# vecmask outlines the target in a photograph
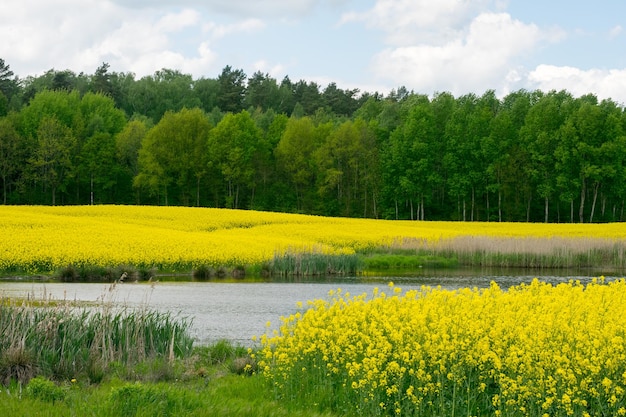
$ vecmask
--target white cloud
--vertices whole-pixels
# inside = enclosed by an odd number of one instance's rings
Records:
[[[621,35],[623,31],[623,27],[620,25],[615,25],[609,32],[609,39],[614,39]]]
[[[121,6],[138,9],[155,8],[177,8],[186,7],[198,9],[202,9],[238,17],[257,17],[261,16],[276,19],[297,17],[303,17],[308,14],[316,8],[327,3],[333,5],[342,3],[346,0],[267,0],[263,1],[253,0],[213,0],[209,1],[203,0],[111,0]]]
[[[265,60],[261,60],[254,62],[252,66],[255,72],[259,71],[262,73],[266,73],[277,80],[279,83],[285,75],[285,67],[281,64],[271,64]]]
[[[103,62],[108,62],[115,71],[130,71],[139,76],[150,74],[164,67],[201,74],[210,70],[216,58],[202,31],[204,23],[201,14],[196,10],[188,8],[160,9],[148,8],[140,11],[126,8],[107,1],[89,0],[62,0],[54,2],[42,2],[34,0],[9,0],[0,6],[0,55],[18,76],[37,75],[51,68],[91,73]],[[231,32],[255,25],[245,21],[239,26],[235,25]]]
[[[200,16],[197,11],[190,9],[184,9],[177,13],[169,13],[159,18],[156,24],[156,28],[158,31],[171,32],[175,32],[198,24],[200,20]]]
[[[449,42],[458,36],[459,31],[463,30],[475,15],[492,4],[497,3],[492,0],[478,0],[474,1],[458,0],[378,0],[373,8],[363,13],[348,13],[342,16],[341,22],[364,21],[368,26],[382,30],[387,33],[387,42],[392,45],[405,46],[427,42],[436,44]]]
[[[436,91],[450,91],[455,94],[462,94],[472,91],[500,88],[505,79],[515,79],[513,62],[517,56],[529,52],[544,37],[538,26],[525,24],[504,13],[482,13],[476,17],[464,31],[460,31],[456,37],[442,45],[422,44],[387,49],[376,56],[374,60],[374,68],[379,76],[424,93]]]
[[[528,75],[528,79],[536,88],[544,91],[557,90],[566,90],[576,96],[592,93],[596,94],[600,99],[611,98],[623,105],[626,104],[626,69],[616,69],[606,70],[598,69],[582,70],[578,68],[564,66],[540,65]]]
[[[218,24],[211,22],[206,23],[203,27],[203,32],[210,34],[211,38],[218,39],[235,33],[248,32],[248,33],[261,30],[265,27],[265,23],[259,19],[250,18],[230,24]]]

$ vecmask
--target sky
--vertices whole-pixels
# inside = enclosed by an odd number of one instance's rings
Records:
[[[110,65],[110,71],[134,73],[137,79],[164,68],[174,69],[197,78],[217,78],[225,66],[243,70],[248,76],[260,71],[280,81],[287,75],[294,82],[301,80],[317,82],[322,90],[333,81],[339,88],[386,94],[401,85],[417,93],[430,95],[447,91],[457,96],[494,90],[499,97],[520,89],[549,91],[565,89],[576,96],[592,93],[600,99],[610,98],[621,105],[626,105],[626,0],[616,0],[212,0],[2,0],[0,7],[0,56],[19,78],[40,75],[51,69],[91,74],[105,61]]]

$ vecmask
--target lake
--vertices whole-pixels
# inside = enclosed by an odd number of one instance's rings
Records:
[[[384,290],[390,280],[404,290],[417,289],[424,285],[454,290],[463,287],[487,288],[493,280],[504,289],[523,282],[529,282],[538,275],[470,275],[425,275],[415,276],[389,277],[358,277],[334,279],[321,282],[252,282],[242,281],[186,282],[162,280],[154,283],[124,283],[115,285],[99,283],[61,283],[34,281],[28,282],[0,281],[0,296],[29,296],[39,300],[43,297],[62,300],[95,302],[108,301],[131,308],[145,307],[160,311],[166,311],[192,319],[191,331],[197,344],[207,344],[222,339],[230,339],[233,343],[248,346],[253,346],[252,336],[261,336],[267,330],[266,323],[271,322],[270,331],[279,327],[281,316],[289,316],[297,311],[296,303],[316,299],[327,299],[329,291],[339,289],[352,295],[371,294],[375,287]],[[550,275],[539,278],[554,284],[578,278],[583,283],[590,281],[591,277],[566,275],[560,276]]]

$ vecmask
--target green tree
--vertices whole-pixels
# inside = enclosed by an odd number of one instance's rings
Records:
[[[246,90],[246,79],[247,77],[244,71],[240,69],[234,70],[230,66],[226,66],[222,71],[217,80],[219,85],[219,94],[217,98],[217,102],[218,106],[222,112],[226,112],[237,113],[243,109],[243,102]]]
[[[100,93],[87,92],[82,98],[79,105],[80,120],[79,127],[74,127],[74,134],[76,138],[76,147],[73,153],[73,164],[76,170],[74,177],[76,188],[76,201],[81,202],[81,189],[88,189],[89,203],[94,204],[95,187],[98,188],[98,201],[103,202],[105,193],[111,193],[115,186],[117,174],[121,169],[115,156],[115,135],[121,131],[126,123],[126,117],[123,111],[116,108],[113,98]]]
[[[280,113],[284,113],[290,117],[296,103],[294,95],[294,86],[288,76],[285,76],[281,82],[279,86],[279,104],[277,110]]]
[[[96,202],[96,191],[98,191],[98,202],[103,202],[102,195],[109,191],[115,186],[118,168],[115,152],[115,139],[111,134],[104,132],[98,132],[91,135],[82,146],[79,169],[83,172],[88,179],[89,183],[89,204],[92,205]]]
[[[303,80],[299,80],[293,87],[293,92],[294,102],[300,104],[304,111],[304,115],[311,116],[321,107],[323,106],[323,103],[318,84],[314,82],[307,82]]]
[[[42,182],[45,190],[49,189],[51,193],[51,201],[52,205],[56,205],[58,190],[64,191],[66,182],[72,171],[71,154],[76,141],[70,128],[66,126],[54,117],[45,117],[41,122],[37,130],[37,147],[33,156],[29,161],[34,170],[35,179]]]
[[[343,216],[351,216],[358,215],[367,216],[367,206],[370,195],[375,195],[371,176],[377,173],[375,137],[366,124],[361,118],[353,122],[348,120],[332,130],[324,142],[315,152],[319,172],[318,185],[318,192],[323,196],[331,196],[339,205],[338,212],[328,214],[339,214]]]
[[[147,188],[153,195],[163,195],[165,205],[169,205],[169,195],[168,188],[174,184],[180,191],[181,202],[186,205],[190,204],[192,195],[195,195],[196,205],[200,205],[200,197],[201,183],[207,172],[206,161],[207,150],[206,145],[211,126],[205,114],[198,108],[189,110],[185,108],[176,113],[170,111],[166,112],[162,119],[145,136],[138,155],[139,172],[134,181],[135,186]]]
[[[132,108],[131,114],[141,114],[150,118],[156,124],[167,111],[177,112],[185,108],[191,108],[200,107],[202,103],[192,90],[193,82],[192,76],[188,74],[183,74],[179,71],[170,69],[163,69],[155,72],[152,76],[147,76],[130,85],[129,96],[130,107]]]
[[[139,165],[138,161],[141,144],[149,129],[147,120],[134,119],[127,123],[122,131],[115,136],[116,157],[118,165],[121,168],[119,173],[120,177],[119,185],[122,186],[127,183],[132,184],[132,179],[139,174]],[[135,198],[124,200],[127,202],[140,202],[138,193]]]
[[[36,137],[41,121],[53,117],[64,126],[74,130],[82,129],[82,117],[79,110],[81,100],[78,91],[58,91],[44,90],[34,96],[27,106],[23,108],[20,112],[21,121],[20,126],[20,134],[26,137]]]
[[[0,119],[0,177],[2,178],[3,204],[7,204],[8,189],[12,181],[15,180],[16,175],[21,171],[23,163],[22,141],[12,121],[7,116]]]
[[[581,104],[575,112],[571,114],[570,118],[573,137],[576,142],[572,154],[572,161],[575,165],[575,169],[579,173],[578,182],[580,195],[578,217],[579,222],[584,222],[587,195],[590,191],[592,200],[588,221],[593,222],[597,200],[602,185],[611,181],[617,174],[619,167],[612,162],[615,157],[619,160],[623,159],[613,153],[621,151],[615,145],[622,134],[619,115],[621,111],[612,101],[603,101],[602,105],[597,105],[595,97],[580,97]]]
[[[388,191],[393,197],[397,219],[399,215],[399,202],[407,202],[409,209],[409,219],[424,219],[425,213],[426,197],[432,195],[428,178],[435,164],[435,156],[431,155],[435,139],[434,135],[435,131],[434,115],[427,96],[414,96],[408,115],[403,124],[393,131],[385,148],[385,177]]]
[[[319,134],[318,130],[310,118],[305,116],[301,118],[290,118],[286,126],[280,141],[274,151],[276,156],[279,172],[284,173],[293,188],[293,192],[296,196],[297,210],[302,211],[311,208],[311,202],[308,195],[315,186],[317,174],[317,168],[315,163],[314,154],[323,141],[323,136]]]
[[[265,111],[271,109],[276,111],[279,109],[280,101],[280,96],[279,87],[275,79],[266,74],[257,71],[250,78],[249,77],[244,100],[244,105],[250,109],[259,108]]]
[[[262,132],[256,125],[249,112],[245,110],[235,114],[227,113],[211,132],[209,136],[208,148],[209,162],[212,166],[217,168],[227,184],[227,190],[226,207],[238,208],[240,203],[242,189],[253,189],[255,184],[255,158],[258,154]]]
[[[480,144],[478,138],[474,137],[469,127],[470,123],[470,117],[476,106],[477,96],[470,94],[459,98],[449,121],[446,126],[445,139],[449,146],[449,151],[444,156],[444,163],[449,174],[448,179],[448,191],[451,197],[456,198],[457,214],[457,219],[467,220],[467,200],[469,196],[474,202],[475,186],[474,181],[476,173],[476,146]]]
[[[554,174],[556,164],[555,153],[559,143],[559,130],[566,117],[565,110],[568,104],[567,102],[572,100],[571,96],[562,92],[558,93],[553,91],[543,96],[532,106],[528,112],[524,126],[520,129],[520,137],[529,154],[528,175],[534,189],[544,202],[544,221],[549,222],[549,202],[557,187],[557,178]]]
[[[351,117],[358,107],[358,103],[355,97],[359,90],[357,89],[342,90],[337,87],[336,83],[332,82],[326,87],[321,95],[323,105],[331,110],[334,114],[338,116]]]
[[[220,92],[220,85],[218,80],[209,78],[201,78],[194,81],[193,90],[200,103],[200,107],[207,113],[211,112],[214,108],[218,108],[219,101],[218,99]]]

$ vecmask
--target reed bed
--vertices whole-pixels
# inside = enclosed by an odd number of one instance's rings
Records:
[[[466,235],[434,242],[417,239],[405,239],[393,243],[390,247],[390,251],[412,251],[457,260],[458,265],[463,266],[526,268],[596,268],[615,271],[624,271],[626,267],[626,240],[610,238],[552,236],[548,237],[507,237]]]
[[[328,255],[321,253],[286,253],[286,254],[275,256],[269,263],[267,268],[270,275],[280,277],[294,277],[305,276],[328,275],[354,275],[362,271],[363,263],[359,255],[353,254]]]
[[[258,354],[259,366],[277,398],[336,412],[341,415],[386,416],[607,416],[626,415],[626,315],[626,280],[605,283],[603,279],[595,279],[586,286],[574,281],[554,286],[537,281],[502,291],[495,283],[486,289],[464,289],[453,291],[424,287],[420,290],[403,292],[391,283],[388,290],[375,289],[372,294],[352,295],[339,290],[330,292],[328,300],[311,300],[305,309],[283,319],[279,330],[261,337],[262,351]]]
[[[24,381],[38,375],[65,380],[85,376],[96,382],[113,363],[119,366],[132,366],[146,360],[160,358],[169,360],[186,355],[191,351],[193,340],[188,331],[191,324],[189,320],[143,307],[135,309],[115,306],[107,301],[91,305],[77,305],[71,302],[46,299],[12,299],[0,296],[0,382],[7,383],[12,379]]]

